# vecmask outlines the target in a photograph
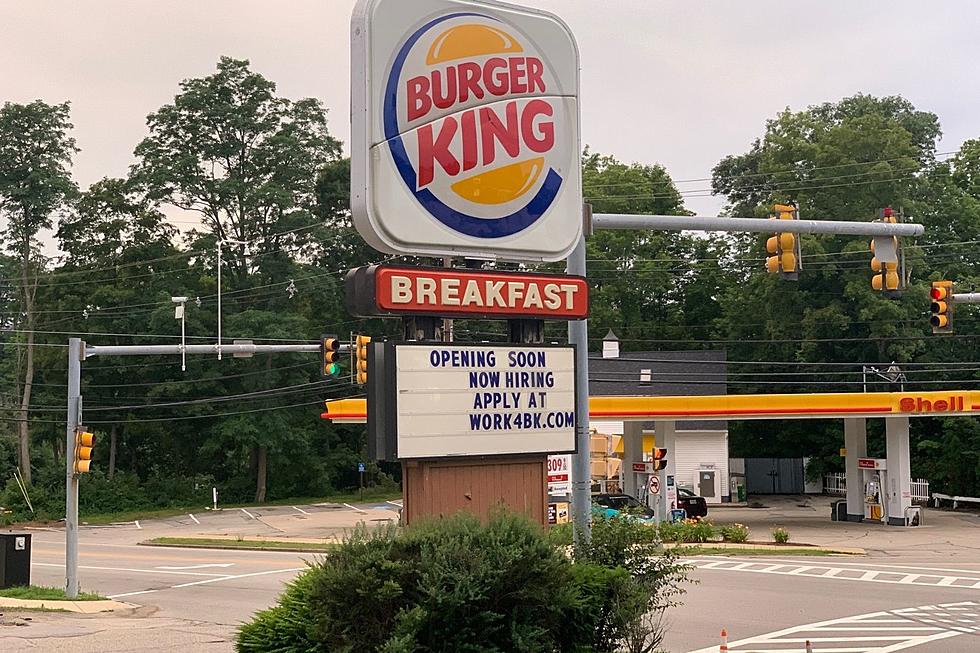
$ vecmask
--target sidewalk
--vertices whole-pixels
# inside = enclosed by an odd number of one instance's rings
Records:
[[[714,505],[709,510],[709,518],[717,525],[736,522],[748,526],[751,540],[765,540],[773,527],[781,527],[789,530],[791,542],[826,547],[859,547],[865,549],[869,556],[887,556],[897,554],[920,554],[924,557],[949,558],[966,557],[976,559],[980,548],[980,516],[974,514],[922,508],[922,526],[907,528],[871,523],[834,522],[830,520],[832,502],[840,497],[814,496],[752,496],[752,504],[767,506],[762,508],[736,507],[715,510]]]

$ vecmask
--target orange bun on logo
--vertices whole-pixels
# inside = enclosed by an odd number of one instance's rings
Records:
[[[577,140],[577,117],[567,106],[548,61],[527,36],[497,17],[474,12],[456,12],[434,18],[410,34],[396,51],[383,85],[382,114],[384,137],[399,177],[429,215],[453,232],[480,239],[500,239],[520,233],[538,222],[554,203],[565,182],[571,160],[578,165]]]

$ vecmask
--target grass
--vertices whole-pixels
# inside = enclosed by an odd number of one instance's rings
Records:
[[[296,497],[274,500],[261,503],[219,503],[219,509],[233,509],[256,506],[302,505],[325,502],[340,503],[381,502],[401,498],[400,489],[378,488],[367,488],[362,497],[357,491],[336,493],[320,497]],[[204,512],[208,507],[198,504],[174,507],[90,514],[82,514],[79,519],[83,524],[100,525],[146,519],[163,518],[195,512]]]
[[[64,590],[59,587],[33,586],[22,586],[4,589],[0,589],[0,597],[28,600],[42,600],[49,601],[53,600],[68,601],[88,601],[107,600],[106,597],[93,593],[82,592],[74,599],[68,598]]]
[[[260,550],[266,550],[323,552],[335,549],[339,545],[331,542],[290,542],[236,539],[210,538],[176,537],[160,537],[145,541],[144,544],[169,546],[183,546],[201,548]]]
[[[759,549],[747,548],[743,549],[703,546],[680,546],[675,550],[681,555],[699,556],[704,555],[733,556],[741,557],[746,556],[813,556],[848,555],[834,551],[815,547],[809,548],[774,548]]]

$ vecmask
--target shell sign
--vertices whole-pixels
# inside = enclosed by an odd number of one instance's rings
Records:
[[[352,21],[352,208],[357,229],[372,246],[390,253],[516,260],[559,260],[568,254],[581,236],[582,210],[578,100],[578,53],[568,28],[552,14],[494,2],[454,0],[360,0]]]

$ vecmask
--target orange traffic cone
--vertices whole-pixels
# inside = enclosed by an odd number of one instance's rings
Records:
[[[729,651],[728,644],[728,635],[727,630],[723,628],[720,635],[721,639],[721,642],[719,650],[720,653],[726,653]]]

